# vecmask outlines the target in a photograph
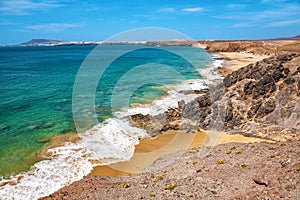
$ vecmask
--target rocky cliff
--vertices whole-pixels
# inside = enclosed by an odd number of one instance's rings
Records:
[[[229,132],[236,132],[263,138],[277,140],[299,139],[300,121],[300,54],[284,54],[279,56],[273,56],[242,68],[226,76],[223,81],[210,86],[209,91],[195,92],[199,95],[194,101],[187,103],[182,101],[178,103],[178,107],[170,109],[161,115],[153,116],[139,114],[131,116],[130,122],[137,127],[145,128],[152,136],[168,130],[176,130],[181,129],[187,132],[200,129],[210,129],[225,130]]]

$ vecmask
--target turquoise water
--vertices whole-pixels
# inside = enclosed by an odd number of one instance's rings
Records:
[[[93,50],[95,46],[61,46],[57,47],[0,47],[0,97],[1,101],[0,106],[0,176],[7,176],[16,174],[29,169],[33,164],[39,160],[38,154],[45,144],[50,142],[48,138],[56,135],[70,133],[76,133],[72,112],[72,95],[73,87],[77,72],[86,56]],[[112,116],[110,101],[114,87],[124,74],[136,66],[148,63],[164,64],[172,67],[187,79],[202,78],[196,71],[194,67],[189,65],[185,60],[171,53],[155,49],[149,47],[127,53],[114,61],[105,71],[99,82],[95,98],[95,102],[98,120],[102,121]],[[135,90],[130,100],[130,104],[143,103],[147,103],[166,94],[166,92],[160,85],[152,84],[147,84],[141,86]],[[197,48],[185,47],[169,47],[188,54],[193,54],[197,64],[196,68],[207,67],[212,61],[211,55]],[[108,58],[112,56],[122,49],[122,46],[104,46],[101,50],[101,54]],[[164,69],[153,65],[153,75],[162,73]],[[165,78],[164,84],[173,84],[177,82],[172,79]],[[138,83],[140,79],[138,75],[132,78],[133,82],[132,87]],[[126,87],[131,88],[130,82]],[[100,63],[95,63],[95,66]]]

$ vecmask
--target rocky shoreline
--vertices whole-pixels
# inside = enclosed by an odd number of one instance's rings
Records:
[[[260,61],[241,68],[226,75],[223,80],[217,81],[205,91],[189,91],[197,95],[196,99],[188,103],[180,101],[177,108],[172,108],[162,114],[155,116],[138,114],[130,116],[129,122],[134,126],[146,129],[149,134],[153,136],[172,130],[178,130],[190,133],[201,130],[214,130],[240,134],[258,138],[269,139],[268,143],[257,143],[249,144],[235,143],[219,145],[213,148],[203,147],[190,150],[180,155],[176,161],[162,171],[147,172],[132,176],[116,177],[101,177],[89,176],[64,188],[44,199],[168,199],[290,199],[300,197],[299,183],[300,163],[299,159],[300,105],[300,54],[299,41],[287,42],[283,42],[279,50],[273,46],[279,45],[279,41],[263,43],[259,41],[253,42],[204,41],[208,51],[215,52],[233,52],[244,51],[248,53],[273,55]]]
[[[183,101],[178,102],[178,108],[172,108],[162,114],[156,116],[144,115],[140,114],[132,115],[130,121],[134,126],[146,129],[148,133],[153,136],[157,135],[169,130],[184,130],[187,132],[194,130],[201,130],[216,129],[220,131],[224,130],[233,133],[239,133],[250,136],[280,141],[285,140],[299,140],[300,120],[299,121],[300,106],[300,54],[283,54],[277,57],[273,56],[260,61],[246,66],[228,75],[220,82],[210,86],[210,89],[206,91],[193,91],[199,96],[188,104]]]

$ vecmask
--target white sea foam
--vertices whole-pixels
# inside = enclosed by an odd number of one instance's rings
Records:
[[[73,143],[66,143],[64,146],[55,148],[48,150],[51,155],[49,160],[45,160],[37,163],[32,167],[30,171],[11,178],[11,181],[16,183],[16,185],[11,185],[7,184],[0,188],[0,199],[26,199],[31,200],[46,196],[73,182],[81,179],[89,173],[90,173],[93,167],[92,160],[99,160],[103,165],[128,160],[133,156],[134,150],[134,145],[138,144],[139,138],[143,138],[148,136],[144,130],[130,126],[129,122],[123,119],[113,118],[108,120],[103,124],[99,124],[95,126],[81,135],[82,139],[75,144]],[[20,176],[24,177],[20,181],[17,180]]]
[[[3,199],[37,199],[41,197],[46,196],[56,191],[64,186],[69,184],[75,181],[79,180],[89,173],[92,169],[92,164],[86,160],[89,154],[87,150],[81,146],[77,144],[70,143],[66,143],[65,146],[59,147],[49,150],[53,157],[49,160],[45,160],[37,163],[32,167],[30,171],[19,175],[17,177],[24,176],[19,182],[15,176],[10,179],[18,184],[12,186],[8,184],[0,188],[0,198]]]
[[[27,200],[37,199],[51,194],[59,189],[76,181],[81,179],[91,171],[95,164],[92,160],[97,160],[104,165],[117,162],[129,160],[133,156],[134,150],[134,145],[138,144],[139,138],[144,138],[148,136],[145,130],[134,127],[132,127],[126,119],[126,116],[139,113],[144,114],[157,115],[166,111],[167,109],[178,106],[178,101],[183,100],[186,102],[192,101],[196,96],[195,94],[185,94],[180,91],[187,90],[199,90],[207,88],[207,84],[211,83],[212,80],[220,78],[215,69],[221,65],[222,61],[216,59],[212,67],[200,70],[200,74],[205,78],[200,80],[192,80],[186,81],[179,85],[173,86],[169,86],[170,91],[167,96],[155,101],[148,105],[142,105],[138,107],[128,109],[122,112],[116,113],[116,117],[106,120],[105,123],[95,125],[93,128],[80,135],[82,139],[76,143],[67,143],[63,146],[54,148],[49,150],[50,156],[48,160],[44,160],[35,164],[28,172],[23,173],[11,178],[10,181],[15,182],[16,185],[7,184],[4,186],[0,187],[0,199],[18,199]],[[17,178],[23,176],[19,181]],[[8,181],[3,179],[2,183]]]

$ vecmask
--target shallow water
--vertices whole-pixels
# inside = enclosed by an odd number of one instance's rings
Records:
[[[77,72],[86,56],[93,50],[95,46],[61,46],[57,47],[0,47],[0,97],[1,101],[0,106],[0,177],[7,177],[27,170],[35,163],[40,160],[37,153],[49,142],[51,137],[60,134],[76,132],[72,112],[72,91]],[[186,64],[186,62],[179,57],[170,53],[140,46],[142,48],[124,55],[113,62],[106,70],[99,82],[95,98],[96,112],[99,122],[111,117],[113,115],[112,111],[116,111],[122,109],[122,107],[111,107],[110,102],[113,91],[119,89],[114,86],[121,80],[123,75],[135,66],[141,65],[149,63],[153,63],[153,76],[164,73],[163,68],[155,67],[155,64],[164,64],[172,67],[187,79],[201,78],[194,68]],[[159,85],[153,84],[145,84],[135,90],[128,104],[145,104],[166,94],[164,88]],[[196,55],[194,57],[197,62],[197,68],[208,67],[212,60],[211,55],[197,48],[185,47],[171,47],[183,53]],[[101,54],[109,58],[120,51],[124,47],[120,46],[106,46],[101,49]],[[135,87],[142,78],[138,76],[134,76],[132,85],[127,83],[126,88]],[[167,79],[162,81],[165,84],[174,84],[177,80]],[[119,94],[120,100],[122,102],[122,93]],[[95,62],[95,67],[100,63]]]

